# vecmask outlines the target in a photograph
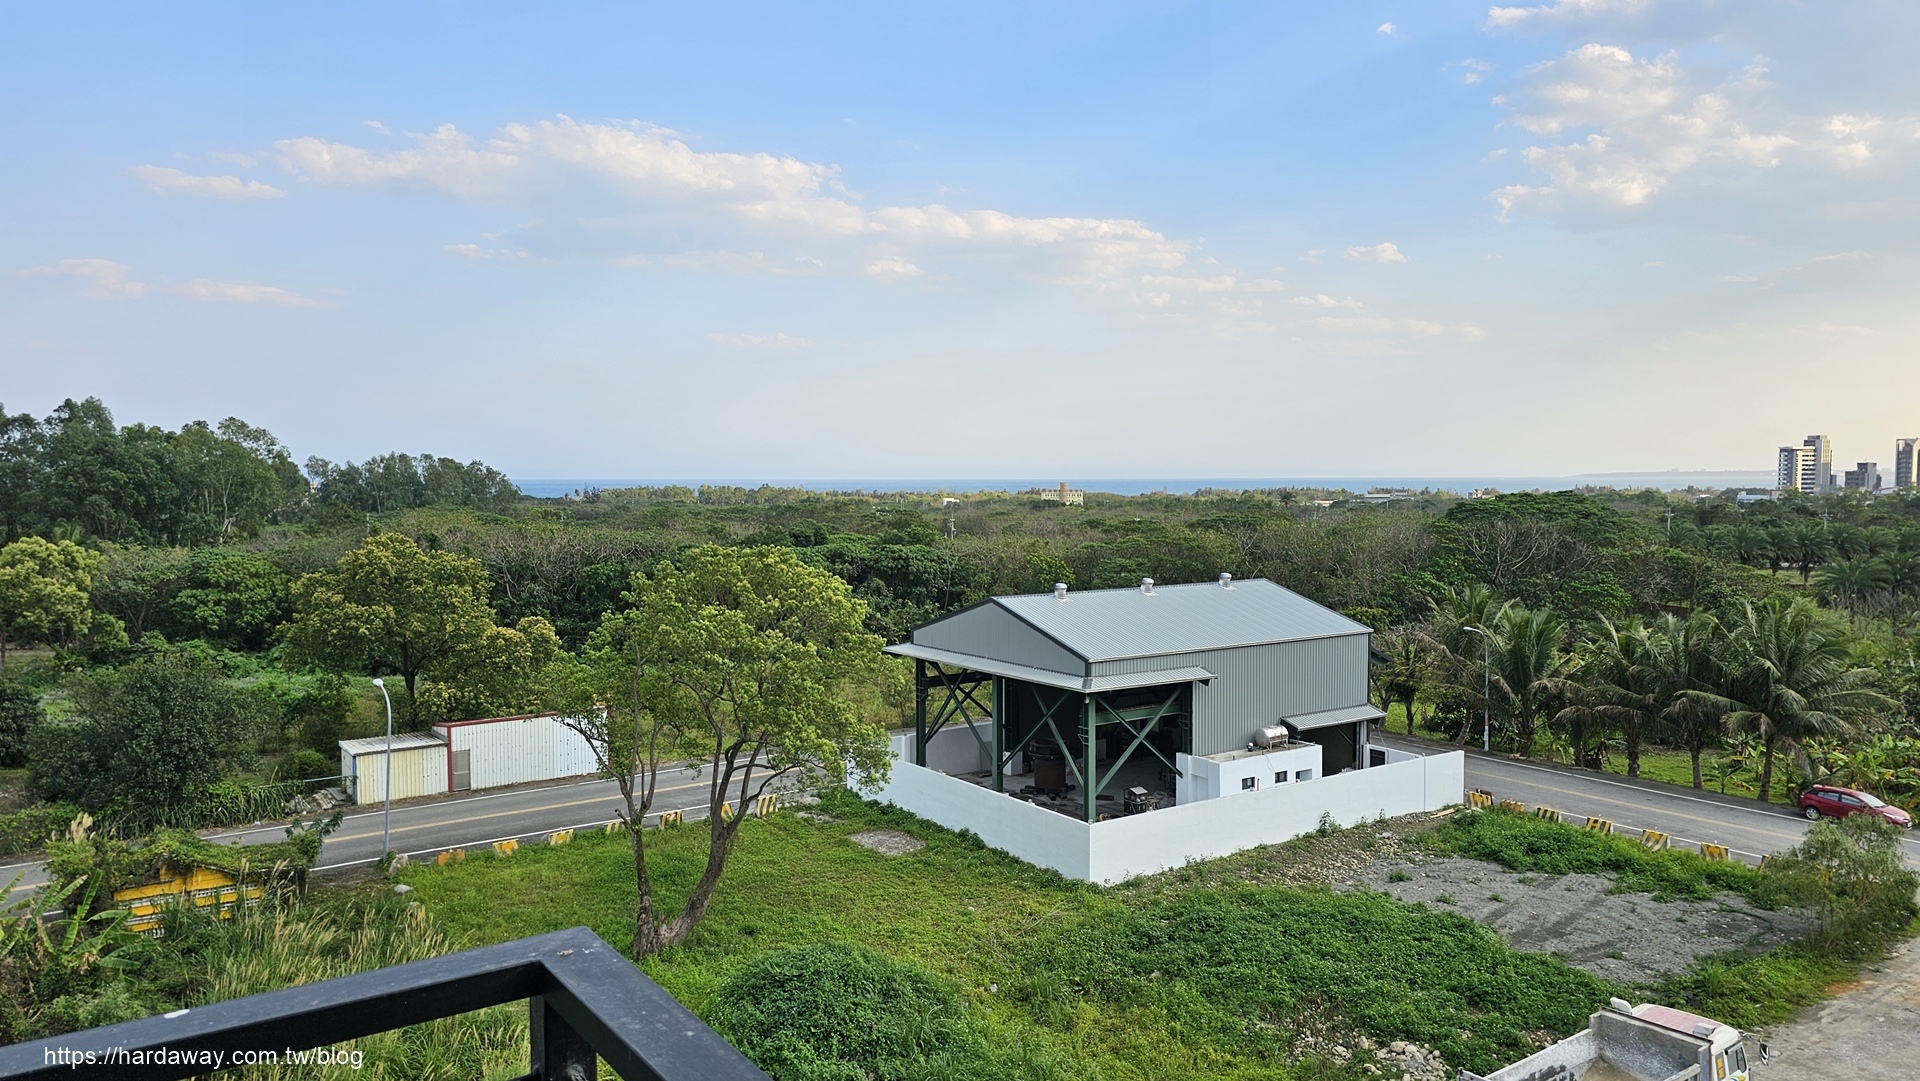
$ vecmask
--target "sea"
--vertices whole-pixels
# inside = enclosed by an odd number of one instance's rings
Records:
[[[1362,493],[1378,489],[1465,493],[1486,488],[1503,492],[1556,491],[1587,487],[1674,490],[1688,489],[1771,488],[1775,474],[1769,470],[1673,470],[1658,472],[1587,473],[1562,476],[1370,476],[1159,478],[1031,478],[799,479],[765,478],[517,478],[513,480],[525,495],[554,499],[592,489],[679,485],[697,489],[704,484],[756,488],[762,485],[827,492],[1009,492],[1056,487],[1064,480],[1070,487],[1119,495],[1190,494],[1201,489],[1250,490],[1282,488],[1336,490]]]

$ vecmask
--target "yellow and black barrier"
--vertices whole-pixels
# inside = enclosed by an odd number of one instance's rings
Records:
[[[758,796],[756,800],[755,813],[757,817],[765,818],[774,813],[777,801],[777,795],[769,793]]]
[[[1730,859],[1729,849],[1724,845],[1702,842],[1699,846],[1701,856],[1710,861],[1726,861]]]
[[[258,903],[264,896],[264,886],[256,881],[241,885],[233,874],[206,867],[189,867],[184,874],[163,872],[159,881],[116,890],[112,895],[113,904],[129,913],[124,929],[139,933],[158,933],[163,906],[170,903],[190,904],[197,908],[212,908],[219,919],[230,919],[236,907]]]
[[[435,858],[436,865],[441,867],[464,862],[467,853],[463,847],[440,852]]]
[[[1467,795],[1467,800],[1470,807],[1479,808],[1488,808],[1493,806],[1494,798],[1491,792],[1484,790],[1468,790]]]
[[[606,822],[603,826],[603,834],[608,835],[612,835],[620,830],[622,823],[618,820]]]
[[[659,825],[663,828],[670,826],[677,826],[681,824],[683,812],[678,810],[660,812]]]
[[[514,838],[493,842],[491,847],[496,857],[504,858],[512,855],[519,850],[519,842]]]
[[[1669,849],[1671,841],[1670,835],[1660,831],[1647,829],[1642,831],[1642,841],[1646,848],[1653,851],[1664,851]]]
[[[1534,812],[1535,816],[1548,821],[1557,822],[1561,820],[1560,812],[1556,809],[1543,805],[1535,808]]]
[[[1501,800],[1498,805],[1503,809],[1518,814],[1523,814],[1527,811],[1524,804],[1518,801],[1510,800]]]
[[[556,846],[570,843],[574,836],[574,830],[570,828],[564,830],[556,831],[549,836],[548,840],[549,846]]]
[[[1614,824],[1611,820],[1590,816],[1586,820],[1584,828],[1588,831],[1606,835],[1613,834]]]

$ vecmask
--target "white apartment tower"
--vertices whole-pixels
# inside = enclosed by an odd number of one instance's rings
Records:
[[[1779,486],[1784,489],[1791,488],[1806,494],[1819,494],[1833,491],[1837,487],[1832,465],[1833,459],[1831,439],[1824,435],[1809,435],[1798,448],[1781,448]],[[1790,481],[1786,469],[1789,449],[1794,452],[1793,461],[1794,469]]]
[[[1801,477],[1810,452],[1804,446],[1786,445],[1779,448],[1775,488],[1779,490],[1799,490]]]
[[[1916,447],[1920,445],[1920,438],[1909,437],[1897,439],[1894,468],[1894,488],[1907,488],[1914,487],[1916,483],[1915,467],[1916,463]]]

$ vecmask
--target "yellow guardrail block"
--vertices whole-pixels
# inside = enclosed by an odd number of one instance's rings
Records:
[[[1614,823],[1610,820],[1589,816],[1583,828],[1589,831],[1609,835],[1613,833]]]
[[[519,849],[519,843],[515,838],[494,842],[491,847],[496,857],[509,857]]]
[[[256,904],[265,897],[265,885],[257,883],[241,884],[233,874],[209,868],[193,866],[184,873],[163,873],[159,881],[115,890],[111,896],[115,905],[128,911],[129,917],[124,928],[137,933],[158,933],[161,913],[167,903],[186,903],[198,908],[214,908],[218,919],[231,919],[236,906]]]
[[[548,843],[551,846],[563,845],[569,843],[573,838],[575,830],[571,829],[556,831],[549,836]]]
[[[777,801],[777,795],[769,793],[759,796],[756,801],[756,815],[762,819],[774,813]]]
[[[1550,821],[1557,822],[1561,820],[1560,812],[1556,809],[1542,805],[1535,808],[1534,813],[1536,817]]]
[[[1647,829],[1642,831],[1642,842],[1649,849],[1655,851],[1665,851],[1670,847],[1671,839],[1670,835],[1656,830]]]
[[[677,810],[660,812],[659,824],[662,828],[681,825],[683,821],[683,811]]]
[[[1466,793],[1469,807],[1480,808],[1492,807],[1494,801],[1492,793],[1484,790],[1470,790]]]
[[[731,821],[734,816],[734,811],[730,802],[723,802],[720,807],[719,816],[722,821]]]
[[[1702,857],[1710,861],[1726,861],[1730,859],[1729,849],[1724,845],[1702,842],[1699,846]]]
[[[435,858],[436,865],[441,866],[462,863],[466,857],[466,852],[463,847],[441,852]]]
[[[1499,806],[1503,809],[1518,814],[1523,814],[1527,811],[1524,804],[1518,801],[1504,799],[1499,802]]]

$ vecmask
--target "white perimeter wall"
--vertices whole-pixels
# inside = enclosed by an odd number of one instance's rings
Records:
[[[1278,843],[1317,829],[1323,812],[1341,826],[1440,808],[1464,800],[1464,754],[1457,751],[1348,772],[1310,782],[1273,787],[1089,824],[911,763],[912,735],[893,737],[894,764],[888,784],[866,794],[953,829],[971,830],[990,846],[1073,879],[1109,884],[1266,844]]]

